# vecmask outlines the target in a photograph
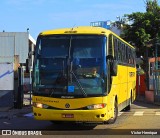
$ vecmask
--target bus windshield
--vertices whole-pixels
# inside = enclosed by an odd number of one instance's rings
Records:
[[[97,96],[101,96],[105,94],[106,74],[106,62],[105,53],[106,37],[99,35],[52,35],[48,36],[43,36],[39,37],[37,42],[34,66],[33,93],[39,95],[43,95],[53,97],[63,97],[67,96],[78,97]]]

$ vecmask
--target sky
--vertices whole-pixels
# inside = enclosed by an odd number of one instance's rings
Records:
[[[29,32],[32,37],[36,40],[39,33],[45,30],[49,30],[53,29],[70,27],[81,26],[86,26],[90,25],[90,22],[111,20],[114,21],[119,20],[115,17],[119,16],[121,17],[125,14],[130,14],[134,12],[145,12],[145,5],[144,0],[0,0],[0,32],[4,31],[7,32],[26,32],[29,27]]]

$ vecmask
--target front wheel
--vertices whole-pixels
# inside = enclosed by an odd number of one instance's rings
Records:
[[[109,119],[107,123],[107,124],[111,124],[115,123],[116,120],[118,115],[118,108],[117,101],[115,101],[114,104],[114,114],[113,118]]]

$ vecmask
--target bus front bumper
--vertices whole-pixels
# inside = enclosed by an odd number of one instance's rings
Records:
[[[107,114],[107,107],[103,108],[104,109],[90,110],[60,110],[46,109],[33,107],[34,118],[38,120],[42,120],[59,121],[65,121],[82,122],[104,122],[110,119],[109,114]]]

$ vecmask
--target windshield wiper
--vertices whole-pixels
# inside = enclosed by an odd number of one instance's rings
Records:
[[[70,73],[73,74],[74,77],[77,83],[79,88],[80,88],[81,91],[85,98],[86,96],[87,98],[87,94],[83,88],[80,82],[74,73],[72,69],[73,63],[71,61],[71,53],[72,41],[72,37],[71,35],[69,49],[68,54],[69,58],[68,56],[67,64],[68,68],[67,66],[67,70],[69,70],[69,66],[70,67],[70,71],[67,75],[68,78],[70,75]],[[72,75],[71,77],[71,82],[72,80]],[[69,79],[68,80],[69,82]],[[67,72],[68,72],[68,71],[67,71]]]
[[[79,87],[81,91],[85,98],[86,96],[87,98],[87,94],[83,88],[80,82],[72,70],[70,70],[70,73],[72,73],[74,77],[77,82],[78,86]]]

